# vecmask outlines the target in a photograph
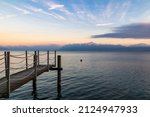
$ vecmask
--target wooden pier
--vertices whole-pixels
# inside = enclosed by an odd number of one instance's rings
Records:
[[[4,74],[4,77],[0,78],[0,98],[8,98],[10,97],[10,93],[32,80],[33,82],[33,96],[35,100],[37,98],[36,87],[36,83],[38,76],[45,72],[47,72],[50,70],[57,70],[57,90],[59,98],[61,95],[61,69],[62,71],[61,64],[61,57],[59,54],[57,57],[56,52],[51,53],[52,57],[51,59],[50,52],[48,51],[45,53],[41,52],[41,55],[39,51],[36,51],[32,54],[26,51],[22,54],[18,55],[13,55],[9,53],[11,52],[4,52],[4,54],[1,54],[0,57],[0,66],[4,66],[4,70],[3,68],[0,72]],[[18,68],[12,67],[12,64],[16,65],[17,64],[21,64],[19,63],[24,64],[23,67],[16,67]],[[10,60],[14,58],[17,61],[19,61],[16,59],[24,59],[18,62],[14,62],[13,62]],[[45,59],[45,63],[40,61],[42,55],[46,60]],[[11,70],[15,70],[13,69],[18,70],[16,73],[12,73],[11,75]],[[50,64],[50,60],[53,60],[52,64],[51,62]],[[32,60],[32,63],[29,63],[29,61],[31,62]]]

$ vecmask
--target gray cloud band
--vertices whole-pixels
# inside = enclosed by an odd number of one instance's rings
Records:
[[[119,27],[116,27],[113,31],[112,33],[109,33],[97,35],[93,35],[90,37],[95,38],[121,38],[126,39],[126,38],[141,39],[150,39],[150,23],[135,23],[137,24],[132,24]]]

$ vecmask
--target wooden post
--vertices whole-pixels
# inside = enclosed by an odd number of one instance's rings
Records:
[[[26,71],[28,68],[28,53],[29,52],[25,51],[26,61]]]
[[[6,72],[5,71],[6,75],[5,73],[7,80],[7,96],[5,97],[9,98],[10,94],[10,52],[6,52],[8,53],[5,52],[5,68]]]
[[[5,50],[4,54],[5,58],[5,76],[7,76],[7,52]]]
[[[49,51],[47,51],[47,67],[49,72],[49,64],[50,66],[49,61]]]
[[[58,68],[57,73],[57,78],[58,76],[57,81],[57,89],[58,97],[61,97],[61,56],[59,54],[57,57],[57,70]]]
[[[8,68],[7,63],[7,52],[5,50],[4,54],[5,58],[5,76],[7,79],[7,66]],[[9,90],[8,85],[8,81],[6,85],[8,86],[6,86],[7,92],[6,93],[6,97],[9,98],[8,88]]]
[[[35,50],[34,59],[34,63],[35,73],[35,77],[37,77],[37,54]]]
[[[38,49],[38,51],[37,55],[38,53],[37,58],[37,65],[39,65],[40,64],[40,60],[39,55],[40,54]]]
[[[35,50],[34,59],[34,63],[35,75],[33,79],[33,99],[36,99],[37,97],[37,88],[36,84],[37,74],[37,54]]]
[[[56,58],[57,60],[56,55],[56,50],[54,53],[54,65],[56,68]]]

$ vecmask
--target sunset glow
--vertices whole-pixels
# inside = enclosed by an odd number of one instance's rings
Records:
[[[0,3],[0,45],[4,46],[11,45],[41,45],[56,44],[60,45],[76,43],[83,43],[94,42],[100,44],[120,44],[125,45],[136,44],[141,43],[150,44],[150,38],[123,38],[125,39],[119,38],[107,38],[107,34],[112,33],[116,27],[121,27],[125,25],[135,24],[142,23],[145,27],[150,24],[150,1],[148,0],[88,0],[1,0]],[[106,37],[102,38],[91,38],[92,35],[97,35],[101,37],[102,34],[106,34]]]

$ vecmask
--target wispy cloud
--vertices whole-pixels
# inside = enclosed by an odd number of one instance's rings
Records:
[[[7,15],[0,14],[0,20],[1,20],[12,18],[17,16],[15,14],[11,14]]]
[[[57,10],[62,12],[68,15],[69,15],[73,14],[68,10],[67,11],[67,7],[66,9],[65,6],[63,4],[57,3],[53,1],[46,1],[43,3],[49,7],[49,10]]]
[[[38,2],[38,0],[30,0],[33,2]]]
[[[121,6],[120,19],[121,21],[125,20],[126,17],[128,13],[131,3],[131,1],[126,1],[128,2],[124,2]]]
[[[91,8],[90,4],[85,3],[87,2],[82,1],[78,1],[78,4],[74,3],[75,2],[69,1],[70,8],[69,6],[69,8],[59,1],[49,0],[32,0],[35,4],[35,2],[42,6],[46,6],[42,12],[46,10],[47,13],[44,14],[46,14],[49,13],[54,15],[55,13],[55,17],[59,18],[59,19],[63,20],[67,19],[69,21],[78,23],[79,22],[80,22],[87,25],[98,26],[108,26],[113,24],[105,24],[105,22],[115,22],[115,20],[121,20],[123,21],[126,17],[128,10],[130,6],[130,2],[124,2],[114,3],[113,1],[109,1],[108,3],[103,5],[96,1],[94,1],[92,2],[96,5]],[[46,9],[46,8],[49,10],[48,12]],[[114,18],[114,21],[110,21],[113,20]],[[95,8],[95,9],[92,8],[96,7]],[[101,9],[103,10],[100,10]]]
[[[106,26],[111,26],[115,23],[100,23],[102,24],[98,23],[100,24],[96,24],[96,26],[100,27],[103,26],[101,27]]]
[[[108,19],[113,15],[114,11],[114,10],[111,9],[116,8],[113,3],[114,2],[109,2],[106,7],[102,13],[103,14],[103,18]]]
[[[64,5],[53,3],[48,3],[49,9],[49,10],[60,9],[64,8]]]
[[[91,9],[88,9],[85,5],[84,3],[80,3],[79,5],[77,4],[72,4],[73,14],[73,20],[76,19],[76,22],[83,22],[81,23],[86,24],[90,25],[88,24],[92,25],[90,24],[94,25],[99,22],[96,21],[98,20],[97,15],[95,12],[95,11],[94,9],[92,13]]]
[[[24,15],[30,15],[28,14],[33,15],[35,13],[40,13],[45,15],[50,16],[58,20],[65,20],[67,19],[59,14],[52,12],[48,10],[43,9],[43,7],[40,7],[41,5],[40,1],[41,3],[41,1],[37,0],[30,0],[33,2],[39,2],[39,6],[39,7],[35,7],[34,4],[32,4],[28,5],[28,4],[20,6],[18,4],[17,6],[12,4],[4,3],[8,6],[9,6],[19,12]],[[44,3],[46,1],[44,0],[43,0]],[[20,14],[15,14],[18,15]]]
[[[31,12],[27,10],[16,6],[12,6],[13,8],[19,11],[23,14],[25,15],[30,14],[31,14]]]
[[[50,16],[56,19],[61,20],[66,20],[63,16],[53,13],[48,12],[41,8],[38,8],[33,6],[32,6],[25,7],[28,9],[32,12],[40,13],[45,15]]]
[[[23,15],[27,15],[32,13],[28,10],[18,6],[11,4],[10,4],[6,2],[2,2],[3,4],[3,6],[4,4],[6,8],[9,7],[7,11],[7,14],[6,12],[2,14],[0,14],[0,19],[2,20],[3,19],[7,19],[19,16],[19,13]],[[8,11],[9,11],[9,12],[8,13]],[[17,12],[17,13],[16,14],[16,12]]]
[[[115,28],[113,32],[114,33],[109,33],[98,35],[93,35],[92,38],[121,38],[126,39],[126,38],[141,39],[150,39],[150,23],[135,23],[137,24],[132,24],[119,27]]]

